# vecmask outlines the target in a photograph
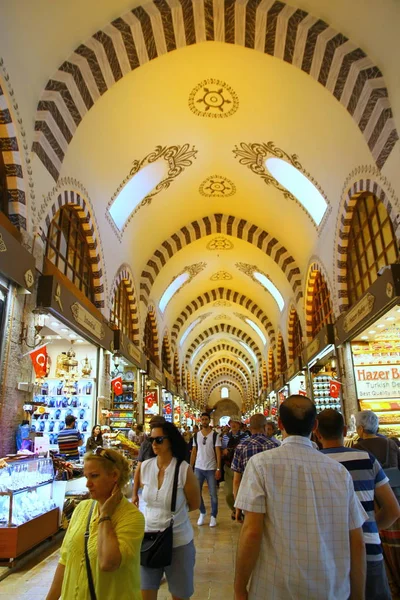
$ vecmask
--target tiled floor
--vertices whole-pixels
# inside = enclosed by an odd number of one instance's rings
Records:
[[[238,534],[240,530],[240,525],[230,520],[230,511],[226,507],[222,486],[219,495],[220,510],[217,528],[209,528],[209,512],[208,491],[205,487],[205,499],[207,510],[206,524],[200,528],[196,524],[198,512],[192,514],[192,521],[195,533],[195,542],[197,554],[195,572],[195,593],[192,600],[214,600],[218,598],[228,600],[233,599],[233,585],[234,563]],[[29,562],[21,569],[0,582],[0,600],[44,600],[50,585],[58,560],[59,550],[57,549],[38,564],[34,561]],[[170,596],[166,584],[162,584],[157,600],[169,600]]]

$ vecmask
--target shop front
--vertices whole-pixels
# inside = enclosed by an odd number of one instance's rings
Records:
[[[140,371],[145,367],[144,357],[139,349],[124,333],[119,330],[114,330],[114,349],[113,364],[114,368],[111,372],[111,408],[108,419],[111,430],[122,430],[125,435],[137,424],[142,422],[142,395]]]
[[[31,429],[35,434],[35,445],[40,444],[44,448],[48,442],[50,450],[58,450],[58,433],[65,428],[65,420],[68,415],[76,416],[76,426],[82,435],[85,444],[80,448],[81,455],[85,450],[86,442],[95,424],[100,422],[100,411],[98,405],[99,387],[102,383],[100,379],[105,371],[105,363],[109,361],[114,344],[114,334],[100,313],[86,304],[55,275],[46,275],[39,278],[37,301],[37,310],[43,320],[40,334],[44,343],[32,352],[31,356],[36,377],[34,385],[33,406]]]
[[[289,395],[306,395],[306,374],[301,357],[296,357],[293,362],[287,370],[285,376],[286,384],[288,387]]]
[[[150,429],[149,424],[152,417],[162,414],[162,388],[165,387],[164,376],[158,367],[151,361],[147,359],[147,371],[144,377],[144,385],[143,389],[144,401],[144,427],[146,433],[150,433]]]
[[[176,389],[173,377],[168,371],[164,370],[164,381],[165,383],[162,389],[162,416],[169,422],[174,422],[174,396],[176,393]]]
[[[339,318],[335,326],[337,342],[350,355],[354,377],[359,410],[373,410],[379,416],[379,431],[388,436],[400,436],[400,265],[396,264],[385,268],[380,276],[370,287],[356,304]]]
[[[285,381],[285,377],[282,373],[276,380],[274,386],[274,391],[276,395],[278,403],[278,407],[288,398],[289,394],[289,388]]]
[[[266,394],[266,399],[264,405],[264,415],[268,418],[272,418],[276,419],[277,417],[278,408],[277,395],[275,390],[273,384],[270,384],[267,389]]]

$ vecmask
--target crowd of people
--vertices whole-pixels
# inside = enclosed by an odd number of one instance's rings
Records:
[[[358,441],[352,448],[345,446],[346,429],[343,417],[337,410],[327,409],[317,415],[314,403],[305,396],[291,396],[280,405],[278,423],[268,422],[263,414],[254,414],[246,427],[240,415],[233,415],[226,427],[212,427],[209,413],[201,414],[201,428],[193,431],[186,427],[182,431],[158,415],[150,423],[150,435],[144,435],[141,427],[134,432],[141,446],[134,478],[132,503],[123,496],[122,490],[129,477],[129,463],[118,451],[101,448],[101,431],[94,426],[90,449],[84,460],[84,470],[91,499],[80,503],[75,511],[63,542],[60,559],[47,600],[129,599],[156,600],[161,581],[165,577],[173,600],[188,600],[194,593],[195,544],[189,512],[199,510],[197,526],[206,524],[206,509],[202,494],[206,482],[211,503],[210,528],[218,525],[218,486],[223,480],[225,500],[232,518],[241,526],[237,552],[234,583],[234,600],[288,599],[373,600],[392,598],[387,572],[394,588],[400,583],[400,451],[397,442],[378,434],[378,417],[371,411],[361,411],[356,417]],[[140,488],[145,506],[143,515],[139,508]]]

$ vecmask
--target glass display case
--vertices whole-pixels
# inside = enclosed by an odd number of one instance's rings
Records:
[[[6,559],[11,561],[18,556],[57,532],[59,511],[53,499],[53,480],[54,474],[52,460],[47,458],[20,459],[9,463],[0,470],[0,560]]]

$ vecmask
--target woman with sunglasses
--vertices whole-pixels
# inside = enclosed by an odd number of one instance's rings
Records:
[[[158,531],[163,530],[169,525],[171,518],[171,503],[173,483],[177,461],[180,463],[178,481],[176,508],[174,515],[173,532],[173,549],[171,565],[164,568],[153,568],[141,567],[141,587],[143,600],[157,600],[158,591],[164,572],[168,583],[169,590],[173,600],[187,600],[192,596],[194,589],[193,582],[195,558],[195,550],[193,540],[193,531],[189,518],[189,512],[199,509],[200,504],[200,493],[197,479],[185,459],[187,447],[183,437],[177,428],[171,423],[166,422],[152,428],[150,438],[156,457],[142,463],[140,475],[143,489],[143,498],[146,503],[145,512],[145,531]]]
[[[142,513],[122,495],[122,490],[130,476],[130,465],[124,456],[117,451],[109,449],[105,450],[99,447],[92,453],[84,454],[84,471],[91,500],[83,501],[78,505],[74,512],[61,548],[60,558],[51,587],[46,600],[92,600],[141,600],[140,585],[140,552],[144,529],[144,519]],[[90,568],[86,565],[85,536],[87,530],[89,534],[87,546]],[[94,594],[90,592],[89,577],[93,579]]]

